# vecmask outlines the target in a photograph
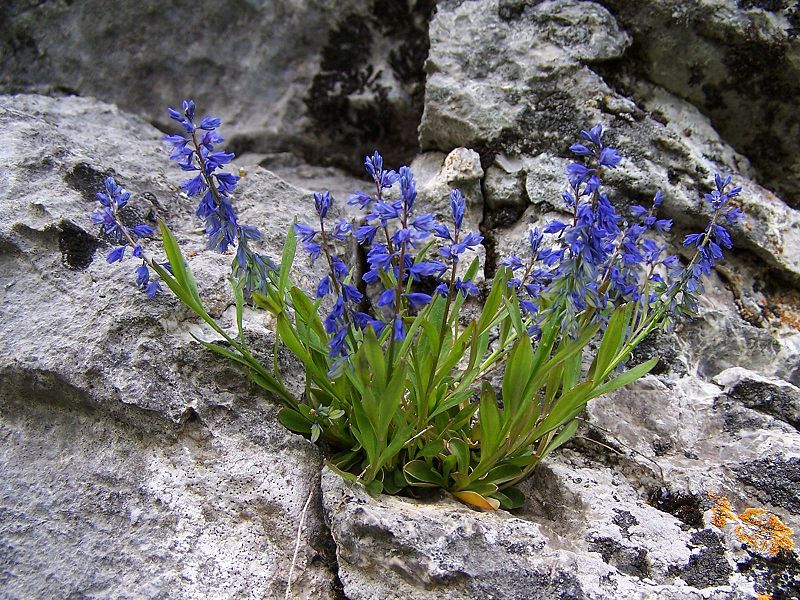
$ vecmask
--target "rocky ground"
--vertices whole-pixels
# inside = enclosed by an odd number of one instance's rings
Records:
[[[0,271],[0,596],[11,598],[284,598],[300,520],[310,496],[290,590],[293,598],[708,599],[800,597],[798,554],[769,559],[743,548],[731,531],[710,525],[711,493],[729,497],[735,509],[766,508],[800,531],[800,145],[800,6],[785,1],[447,0],[441,2],[357,0],[334,4],[309,0],[204,4],[142,2],[111,10],[101,1],[13,2],[0,18]],[[133,194],[138,217],[151,222],[159,215],[177,232],[211,313],[232,327],[233,307],[226,280],[230,258],[207,251],[192,204],[177,188],[183,174],[170,163],[159,137],[168,125],[163,108],[192,94],[203,112],[217,113],[246,174],[235,199],[243,220],[265,232],[262,250],[277,257],[291,218],[311,215],[310,189],[330,188],[339,203],[359,184],[359,156],[377,146],[393,164],[412,163],[423,203],[440,210],[452,185],[468,195],[471,224],[484,234],[483,270],[490,278],[502,256],[521,247],[526,229],[558,212],[569,146],[579,130],[602,120],[626,161],[607,180],[620,202],[641,204],[663,189],[665,215],[675,220],[674,246],[707,215],[702,198],[716,171],[735,173],[748,221],[733,234],[737,250],[710,278],[699,318],[638,348],[641,357],[662,356],[654,372],[629,388],[592,402],[577,440],[547,460],[526,485],[527,504],[514,512],[474,512],[443,494],[427,499],[373,498],[324,469],[320,450],[276,423],[277,405],[193,339],[212,335],[167,293],[149,302],[134,287],[131,263],[106,264],[109,243],[88,220],[103,176],[111,173]],[[252,343],[268,353],[274,340],[269,319],[248,311],[246,323]],[[294,386],[302,386],[290,356],[278,357]],[[313,276],[301,260],[294,271],[302,284]]]

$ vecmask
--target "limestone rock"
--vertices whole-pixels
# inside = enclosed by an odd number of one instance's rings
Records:
[[[731,400],[739,402],[744,406],[779,418],[796,428],[800,430],[800,389],[789,383],[784,381],[764,377],[745,368],[738,367],[723,371],[715,377],[715,382],[725,387],[725,392]]]
[[[235,1],[198,4],[182,1],[166,7],[157,0],[110,5],[101,1],[33,3],[15,0],[4,3],[0,32],[0,92],[70,93],[97,97],[166,127],[169,121],[164,107],[177,105],[187,95],[193,96],[201,110],[222,117],[237,154],[246,151],[289,151],[320,161],[352,168],[364,154],[378,147],[394,161],[410,158],[416,146],[415,131],[419,119],[424,80],[422,65],[428,48],[427,25],[433,2],[422,0],[410,3],[381,0],[346,0],[333,3],[322,0]]]
[[[688,586],[677,574],[689,578],[698,545],[677,519],[646,504],[636,491],[608,469],[582,468],[579,456],[562,456],[538,470],[527,487],[532,499],[517,514],[476,512],[439,493],[426,501],[382,496],[371,498],[361,486],[346,481],[326,469],[322,477],[324,510],[336,544],[340,576],[346,597],[355,600],[392,598],[420,600],[446,597],[461,600],[481,598],[503,599],[632,598],[676,599],[734,599],[755,598],[750,584],[729,568],[716,571],[728,574],[710,587],[708,581],[698,582],[704,591]]]
[[[679,0],[630,2],[623,0],[605,0],[604,4],[614,13],[618,21],[637,41],[637,51],[628,55],[615,73],[622,74],[628,69],[636,69],[651,81],[696,106],[710,117],[715,129],[734,147],[751,158],[760,181],[794,207],[800,206],[800,121],[795,100],[800,92],[800,12],[796,3],[752,0],[728,0],[686,3]]]
[[[752,174],[751,167],[710,125],[708,119],[689,103],[669,91],[635,80],[627,87],[606,73],[615,73],[612,67],[627,54],[632,38],[608,10],[597,3],[562,0],[539,2],[489,0],[441,5],[430,25],[431,49],[428,60],[425,107],[420,128],[421,148],[447,151],[460,145],[474,148],[486,158],[487,167],[498,152],[528,162],[532,156],[545,161],[568,158],[568,147],[579,130],[603,121],[608,131],[608,142],[619,148],[625,158],[622,167],[605,175],[612,193],[633,203],[650,202],[657,189],[663,189],[666,198],[662,213],[676,221],[678,233],[704,226],[708,213],[700,192],[710,190],[714,172]],[[796,283],[800,278],[800,257],[791,249],[800,246],[800,216],[786,204],[792,197],[780,198],[746,178],[741,201],[747,215],[746,224],[734,232],[736,245],[750,250],[762,261]],[[532,202],[551,193],[550,189],[538,190],[535,181],[525,187]],[[673,121],[658,108],[667,105],[681,116]],[[560,193],[550,196],[554,205],[560,202]],[[461,43],[462,38],[471,40],[467,47]]]
[[[168,161],[157,130],[112,106],[83,98],[54,99],[23,95],[0,97],[0,122],[8,138],[0,150],[0,348],[0,427],[5,446],[0,461],[0,536],[4,554],[0,586],[13,597],[139,597],[172,598],[283,596],[302,507],[309,494],[314,494],[293,584],[303,598],[333,598],[328,536],[318,509],[317,475],[322,459],[314,446],[277,424],[275,402],[264,397],[236,368],[203,349],[191,336],[212,337],[168,292],[150,301],[134,287],[133,262],[105,263],[108,246],[89,219],[103,175],[111,173],[135,195],[134,203],[151,223],[155,212],[172,226],[188,253],[209,310],[233,327],[232,301],[226,280],[231,258],[207,251],[190,200],[178,193],[177,182],[186,177]],[[264,171],[255,172],[243,179],[238,197],[241,219],[263,228],[265,251],[277,255],[293,212],[307,215],[311,205],[302,192]],[[273,339],[258,316],[247,315],[252,347],[266,355]],[[295,370],[288,356],[279,357],[288,374]]]

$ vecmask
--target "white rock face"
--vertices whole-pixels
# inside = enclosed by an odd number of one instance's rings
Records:
[[[795,87],[797,43],[788,37],[789,13],[776,3],[724,0],[692,3],[554,0],[440,1],[432,18],[418,154],[412,157],[422,89],[408,52],[425,52],[426,2],[224,2],[165,14],[161,3],[131,3],[113,14],[91,0],[79,4],[11,2],[0,45],[1,89],[63,91],[64,81],[140,115],[86,97],[0,96],[0,432],[0,589],[11,598],[283,598],[303,506],[312,494],[291,587],[291,598],[582,600],[741,600],[772,592],[774,599],[800,596],[797,554],[781,563],[758,561],[710,525],[711,492],[726,495],[738,510],[763,506],[800,532],[800,294],[800,217],[797,198]],[[658,188],[665,192],[664,213],[677,224],[668,241],[678,252],[684,234],[703,226],[707,213],[702,198],[716,171],[736,172],[748,221],[734,233],[735,250],[707,281],[699,317],[642,343],[632,360],[662,357],[651,376],[591,403],[576,440],[547,459],[524,486],[527,503],[513,514],[473,512],[443,493],[427,498],[373,497],[323,468],[323,453],[276,423],[277,405],[192,338],[213,336],[167,292],[149,303],[134,287],[133,263],[106,264],[108,245],[88,219],[103,176],[109,173],[134,194],[137,216],[150,224],[163,217],[177,234],[211,313],[233,328],[233,304],[226,280],[231,257],[207,251],[193,205],[177,188],[184,175],[169,162],[154,123],[189,90],[206,112],[220,113],[236,147],[253,150],[235,198],[241,219],[265,233],[260,249],[277,258],[292,218],[311,222],[314,208],[309,193],[285,182],[334,190],[339,212],[353,216],[344,205],[362,152],[390,108],[402,130],[378,132],[390,168],[407,159],[418,178],[419,206],[446,216],[449,190],[459,186],[469,200],[468,227],[486,236],[480,258],[489,278],[505,253],[525,253],[527,230],[560,216],[568,147],[580,129],[602,122],[626,161],[608,176],[609,190],[621,203],[648,203]],[[763,78],[783,82],[788,98],[758,87],[732,61],[745,49],[763,66]],[[247,311],[248,341],[268,360],[274,339],[270,318]],[[315,288],[320,269],[299,258],[293,274],[305,289]],[[301,366],[282,353],[278,360],[292,390],[302,391]],[[348,164],[350,173],[304,163],[289,151],[323,163]],[[752,132],[765,132],[773,153],[762,154]],[[256,165],[263,159],[281,169],[280,178]],[[774,50],[787,59],[779,66],[764,63]],[[183,28],[203,31],[188,47]],[[692,63],[707,55],[695,85]],[[217,31],[204,28],[219,15]]]
[[[327,534],[319,512],[318,477],[322,457],[313,445],[283,429],[275,419],[277,406],[251,386],[236,369],[202,349],[189,335],[209,336],[169,293],[150,301],[134,287],[132,260],[110,265],[104,260],[108,247],[89,220],[101,175],[111,173],[134,194],[136,210],[147,220],[155,210],[197,255],[190,259],[211,313],[229,317],[231,300],[226,281],[230,259],[204,250],[190,200],[176,192],[182,174],[169,163],[157,131],[142,121],[91,99],[20,96],[0,99],[0,121],[9,138],[0,151],[0,305],[0,408],[3,451],[0,455],[0,537],[3,546],[2,589],[12,597],[243,598],[276,596],[284,590],[301,511],[309,494],[314,494],[293,584],[300,598],[333,598]],[[241,218],[263,228],[267,251],[275,255],[294,212],[308,215],[309,197],[266,172],[257,170],[241,182]],[[250,326],[254,348],[267,348],[271,338],[257,316]]]
[[[376,8],[371,0],[241,0],[163,5],[159,0],[116,3],[112,6],[102,0],[33,4],[24,0],[4,1],[0,55],[0,93],[69,93],[97,97],[166,127],[169,121],[164,107],[179,105],[186,94],[226,123],[226,135],[240,151],[275,152],[288,151],[349,167],[377,144],[395,161],[413,156],[424,82],[421,66],[427,50],[427,21],[433,4],[425,2],[403,3],[388,2]]]

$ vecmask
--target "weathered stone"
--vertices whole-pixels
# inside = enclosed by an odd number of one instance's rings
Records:
[[[674,219],[679,232],[704,226],[709,213],[700,192],[710,189],[714,172],[751,174],[747,159],[734,151],[695,107],[665,90],[636,81],[636,95],[622,94],[603,77],[611,59],[621,58],[632,40],[608,11],[597,3],[572,0],[506,3],[496,1],[444,4],[431,22],[431,49],[426,68],[428,75],[424,113],[420,127],[420,143],[424,149],[448,150],[459,145],[474,148],[489,160],[495,153],[551,161],[568,155],[568,146],[580,129],[602,121],[609,131],[608,142],[619,148],[626,159],[620,169],[605,173],[611,192],[634,203],[649,203],[658,188],[667,196],[661,213]],[[735,244],[756,254],[760,261],[782,272],[794,282],[800,281],[800,257],[790,249],[800,246],[800,216],[775,195],[745,178],[741,203],[747,214],[746,224],[734,231]],[[527,185],[530,201],[536,204],[541,185]],[[671,121],[658,108],[667,106],[681,118]],[[553,205],[560,203],[560,192],[549,196]],[[464,38],[471,39],[468,47],[459,42]],[[608,98],[620,98],[619,102],[609,104]]]
[[[434,212],[444,223],[452,224],[452,212],[449,202],[449,195],[453,189],[459,189],[465,197],[466,209],[462,229],[479,232],[484,214],[484,201],[481,184],[484,175],[479,156],[476,152],[467,148],[456,148],[446,155],[433,152],[425,153],[416,158],[410,165],[417,180],[418,201],[414,208],[418,212]],[[462,275],[477,255],[480,262],[479,275],[473,280],[477,283],[485,282],[484,269],[486,261],[485,245],[479,245],[467,253],[458,266],[458,274]]]
[[[800,42],[797,35],[800,18],[797,4],[788,1],[728,0],[686,3],[679,0],[630,2],[626,0],[603,0],[636,41],[636,45],[613,70],[607,71],[611,80],[616,80],[629,69],[642,73],[651,81],[698,107],[709,116],[716,130],[732,145],[751,159],[763,184],[779,193],[786,202],[795,207],[800,206],[800,123],[795,100],[800,93]]]
[[[420,600],[428,598],[561,599],[642,598],[664,599],[753,598],[752,585],[728,569],[731,585],[698,591],[673,576],[674,569],[691,561],[690,539],[677,520],[647,505],[629,485],[606,469],[581,468],[581,457],[564,457],[542,466],[526,488],[532,499],[514,517],[503,512],[480,514],[439,493],[427,501],[383,496],[371,498],[360,485],[347,482],[325,469],[322,482],[325,515],[336,543],[340,577],[346,597],[355,600],[391,598]],[[618,525],[620,513],[627,513],[632,518]]]
[[[800,457],[785,457],[781,455],[777,455],[749,462],[736,469],[737,475],[741,481],[759,490],[762,501],[784,508],[796,515],[800,514]]]
[[[747,407],[782,419],[797,429],[800,429],[800,389],[785,381],[767,378],[741,367],[725,370],[715,377],[714,381],[720,385],[724,386],[726,395],[731,399]]]
[[[233,328],[232,300],[226,279],[231,258],[207,251],[190,199],[178,193],[177,182],[186,177],[168,161],[157,130],[111,106],[84,98],[0,97],[0,124],[8,137],[0,150],[0,313],[0,428],[5,446],[0,461],[0,537],[3,556],[0,585],[12,597],[138,597],[171,598],[283,596],[301,513],[308,494],[316,494],[321,455],[313,446],[276,423],[277,403],[264,397],[237,368],[202,348],[191,336],[212,339],[210,333],[167,292],[150,301],[135,286],[131,259],[110,266],[104,259],[109,246],[88,218],[96,205],[93,195],[104,174],[113,173],[120,183],[135,194],[135,204],[148,220],[155,212],[172,226],[190,258],[209,311]],[[241,219],[263,228],[265,251],[277,255],[294,212],[308,217],[311,203],[300,201],[305,193],[258,169],[243,179],[237,198]],[[332,598],[334,594],[327,535],[315,500],[308,514],[292,588],[303,598]],[[267,354],[273,339],[259,315],[247,314],[247,326],[253,349]],[[288,374],[296,371],[288,356],[279,359]],[[290,375],[287,382],[296,389],[300,381]]]
[[[193,96],[201,110],[224,118],[226,133],[237,152],[289,150],[317,161],[353,168],[364,154],[379,146],[393,162],[409,158],[414,154],[424,81],[422,66],[428,49],[427,24],[434,2],[425,0],[410,3],[387,0],[349,0],[332,3],[321,0],[235,1],[198,4],[184,1],[171,4],[167,10],[158,0],[116,4],[112,9],[101,1],[33,3],[23,0],[4,3],[0,32],[0,92],[73,93],[107,100],[166,128],[170,124],[164,107],[177,105],[187,95]]]

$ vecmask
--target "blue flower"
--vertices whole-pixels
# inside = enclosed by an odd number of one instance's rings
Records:
[[[309,226],[304,224],[299,223],[295,223],[294,228],[296,234],[301,241],[304,242],[312,241],[319,231],[315,230]]]
[[[357,304],[361,302],[363,298],[363,294],[359,290],[353,286],[348,284],[342,284],[342,294],[345,302],[349,302]]]
[[[161,291],[160,283],[156,280],[151,280],[147,285],[146,290],[145,290],[148,297],[151,299],[159,292]]]
[[[430,276],[440,277],[446,271],[447,267],[442,263],[438,261],[421,261],[412,265],[410,269],[411,274],[414,279],[418,281],[420,277]]]
[[[576,143],[570,146],[570,151],[577,155],[582,156],[590,156],[591,152],[589,148],[584,145],[579,143]]]
[[[107,262],[110,263],[121,261],[124,258],[125,246],[120,246],[115,248],[108,254],[107,258]]]
[[[225,253],[231,246],[237,246],[232,272],[243,284],[247,293],[257,289],[265,291],[269,272],[275,266],[271,259],[251,250],[248,245],[249,241],[261,239],[256,228],[239,224],[236,213],[231,203],[230,196],[239,181],[238,176],[221,170],[234,159],[234,153],[215,150],[215,146],[224,140],[215,130],[222,124],[219,118],[206,116],[201,119],[199,126],[194,123],[196,108],[193,100],[184,100],[180,111],[169,107],[168,115],[181,124],[188,136],[166,135],[163,140],[172,146],[171,159],[175,160],[182,170],[199,174],[180,184],[190,197],[201,196],[196,213],[204,221],[210,249]]]
[[[461,278],[457,278],[454,286],[456,290],[466,297],[467,296],[475,296],[479,295],[479,291],[477,287],[472,281],[468,280],[462,280]]]
[[[416,188],[416,183],[412,172],[410,168],[406,166],[402,166],[399,170],[400,193],[405,207],[406,212],[411,212],[417,195]]]
[[[455,189],[450,192],[449,200],[456,232],[457,232],[461,229],[465,212],[465,200],[460,190]]]
[[[413,308],[417,309],[428,304],[432,301],[432,296],[428,294],[419,292],[412,292],[404,295],[409,301]]]
[[[577,190],[584,182],[589,177],[590,177],[594,171],[579,163],[570,163],[567,167],[567,174],[571,187]]]
[[[321,219],[324,219],[326,216],[331,204],[331,197],[329,191],[314,193],[315,207],[318,214]]]
[[[368,207],[369,203],[373,200],[372,197],[360,190],[358,190],[348,199],[347,203],[350,205],[358,205],[361,210],[363,210]]]
[[[317,288],[316,295],[317,298],[321,298],[329,294],[331,290],[331,282],[330,275],[325,275],[320,281]]]
[[[611,168],[615,168],[620,163],[622,158],[615,148],[607,147],[602,148],[599,160],[599,165]]]
[[[394,322],[394,326],[393,339],[396,341],[401,341],[405,339],[406,335],[402,316],[396,315]]]
[[[145,264],[141,264],[136,270],[136,274],[137,278],[136,281],[138,287],[144,287],[148,283],[149,279],[149,269]]]
[[[378,297],[377,306],[381,307],[386,306],[394,306],[395,298],[395,291],[392,287],[383,291]]]
[[[383,168],[383,159],[376,149],[372,156],[365,157],[365,168],[375,182],[379,190],[391,188],[399,179],[399,174],[392,170],[386,171]]]
[[[602,140],[603,128],[601,123],[599,123],[588,131],[584,130],[581,131],[581,135],[588,141],[598,147],[602,147]]]

